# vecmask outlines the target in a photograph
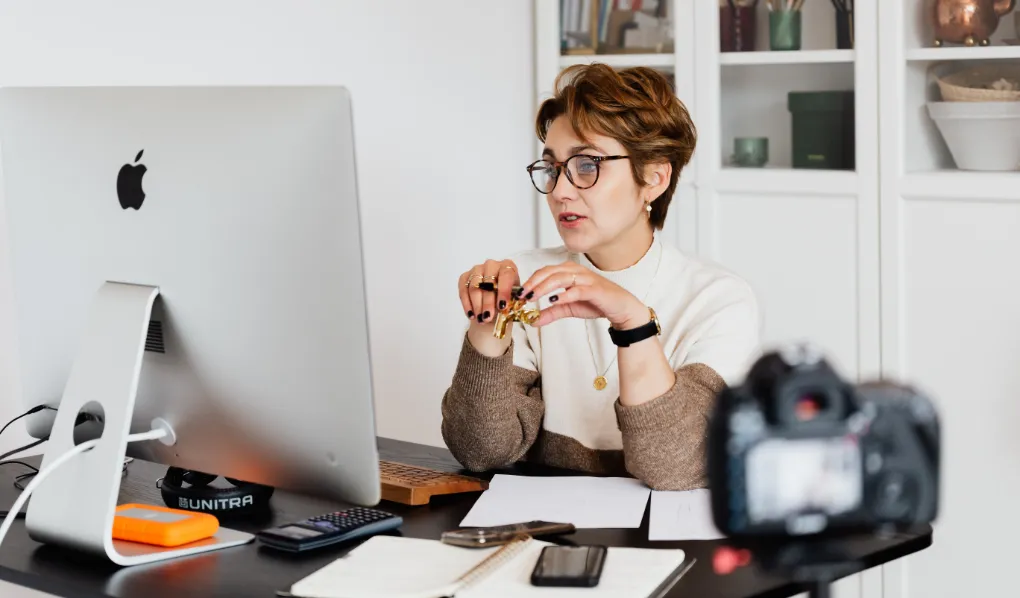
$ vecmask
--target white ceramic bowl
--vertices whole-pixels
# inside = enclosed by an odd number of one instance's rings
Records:
[[[1020,170],[1020,102],[929,102],[927,106],[930,117],[934,120],[949,149],[958,168],[963,170],[986,171],[1009,171]]]

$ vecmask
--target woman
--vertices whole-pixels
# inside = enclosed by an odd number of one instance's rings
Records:
[[[706,486],[705,453],[707,420],[718,390],[741,379],[758,352],[759,315],[755,298],[747,283],[717,266],[681,253],[658,238],[681,170],[691,160],[697,133],[688,113],[665,78],[652,68],[613,69],[604,65],[570,67],[558,77],[555,96],[542,103],[537,116],[537,135],[545,144],[542,158],[527,168],[536,188],[545,195],[563,243],[561,247],[528,251],[506,260],[490,260],[466,270],[458,282],[461,305],[470,321],[455,374],[442,402],[442,434],[452,454],[468,469],[478,471],[506,466],[521,459],[603,475],[632,475],[654,489],[691,489]],[[531,325],[515,321],[502,340],[493,333],[497,311],[508,307],[513,287],[520,286],[521,296],[542,313]]]

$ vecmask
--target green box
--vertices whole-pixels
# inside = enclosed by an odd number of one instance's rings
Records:
[[[788,106],[792,119],[792,163],[794,168],[855,170],[855,116],[853,91],[820,91],[816,92],[789,92],[788,97]]]

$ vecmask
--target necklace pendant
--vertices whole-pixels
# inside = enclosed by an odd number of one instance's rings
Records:
[[[594,381],[594,388],[601,391],[606,388],[607,384],[607,379],[603,376],[598,376]]]

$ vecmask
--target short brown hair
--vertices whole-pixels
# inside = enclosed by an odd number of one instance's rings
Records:
[[[695,148],[697,135],[696,128],[687,109],[679,99],[666,76],[652,68],[638,67],[615,69],[604,64],[594,64],[569,66],[556,77],[554,96],[542,102],[537,114],[536,128],[539,139],[544,142],[551,123],[562,114],[567,116],[576,135],[582,139],[592,133],[614,138],[624,146],[629,156],[633,175],[637,184],[644,184],[643,172],[646,164],[664,161],[671,162],[672,170],[668,187],[652,204],[650,220],[654,228],[661,230],[682,168],[689,163]]]

